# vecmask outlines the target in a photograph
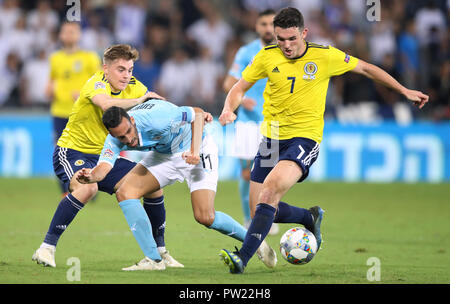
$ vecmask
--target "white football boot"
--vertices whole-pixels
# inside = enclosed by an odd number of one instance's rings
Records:
[[[271,235],[277,235],[279,232],[280,231],[279,226],[277,223],[273,223],[270,229],[268,234]]]
[[[259,259],[269,268],[273,268],[276,266],[277,262],[277,258],[275,250],[271,248],[265,240],[261,243],[261,244],[256,253]]]
[[[32,257],[32,260],[37,262],[38,264],[42,264],[46,266],[56,267],[55,258],[55,253],[56,249],[53,245],[53,247],[46,246],[42,246],[36,250]]]
[[[122,268],[122,270],[127,271],[147,270],[149,271],[154,270],[165,270],[165,264],[163,260],[162,259],[159,263],[147,257],[146,257],[134,265],[130,266],[131,267]]]
[[[162,253],[160,253],[162,260],[164,263],[166,267],[183,268],[184,268],[184,265],[175,260],[169,253],[167,250]]]

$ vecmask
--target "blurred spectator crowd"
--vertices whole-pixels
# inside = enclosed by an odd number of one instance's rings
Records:
[[[352,55],[380,66],[409,88],[418,89],[430,95],[431,102],[420,112],[413,109],[396,93],[353,73],[331,79],[327,102],[327,117],[344,119],[357,109],[358,117],[372,116],[410,120],[415,118],[437,120],[450,119],[450,32],[449,28],[450,12],[450,0],[409,0],[381,1],[379,21],[368,21],[371,7],[365,0],[121,0],[80,0],[82,35],[79,47],[95,51],[101,56],[105,48],[114,43],[130,43],[140,51],[140,59],[135,64],[134,75],[147,86],[176,104],[200,106],[216,115],[220,113],[226,94],[222,89],[222,82],[238,48],[256,38],[253,29],[258,12],[271,8],[275,10],[288,6],[296,7],[304,14],[306,27],[310,29],[306,40],[326,45],[330,44]],[[58,37],[59,25],[64,21],[71,6],[64,1],[0,0],[0,105],[0,109],[15,108],[48,108],[49,102],[44,91],[49,76],[48,55],[59,48]]]

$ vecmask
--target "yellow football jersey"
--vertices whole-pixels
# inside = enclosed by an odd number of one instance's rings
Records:
[[[100,69],[100,57],[94,52],[80,50],[73,53],[68,53],[63,50],[60,50],[53,53],[50,57],[50,78],[54,83],[54,97],[51,106],[50,111],[53,116],[63,118],[67,118],[71,111],[73,105],[76,100],[73,96],[75,92],[79,92],[88,79],[97,71]]]
[[[264,100],[263,111],[264,121],[261,127],[262,134],[267,137],[281,140],[296,137],[305,137],[320,143],[322,139],[324,122],[325,101],[330,77],[342,74],[355,68],[358,62],[357,58],[348,55],[333,47],[306,42],[306,51],[300,56],[291,60],[284,56],[280,48],[276,45],[267,46],[258,53],[242,73],[242,78],[248,82],[253,83],[262,78],[268,78],[267,84],[263,94]]]
[[[111,88],[106,79],[103,71],[99,71],[86,82],[81,91],[80,96],[74,105],[70,114],[68,122],[62,134],[57,143],[58,146],[72,149],[89,154],[100,154],[108,132],[102,121],[103,112],[101,108],[97,106],[91,101],[93,97],[99,94],[105,94],[114,98],[131,99],[142,97],[147,91],[147,87],[133,77],[131,79],[125,90],[116,93],[111,92]]]

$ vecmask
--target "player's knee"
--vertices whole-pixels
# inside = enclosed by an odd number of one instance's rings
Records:
[[[260,193],[258,203],[263,203],[271,205],[275,207],[276,207],[277,204],[280,198],[279,192],[276,186],[266,185],[265,185]]]
[[[205,225],[203,226],[209,227],[213,224],[214,220],[214,212],[206,211],[208,212],[195,212],[194,215],[195,220],[200,224]]]
[[[119,202],[130,199],[134,199],[138,198],[138,200],[141,196],[136,194],[135,191],[132,190],[127,187],[120,186],[118,190],[116,192],[116,197],[118,201]]]
[[[270,188],[275,193],[279,193],[285,191],[286,184],[283,179],[279,178],[273,178],[266,182],[266,180],[263,184],[263,187],[266,188]]]
[[[119,202],[123,201],[128,199],[128,194],[126,188],[122,187],[119,187],[116,192],[115,194],[118,201]]]
[[[275,189],[274,189],[270,187],[263,187],[262,191],[260,192],[259,199],[258,203],[269,203],[273,198],[275,194]]]
[[[85,204],[90,200],[96,195],[98,191],[98,187],[96,183],[94,184],[77,184],[73,185],[73,189],[71,186],[71,193],[76,193],[76,198],[77,196],[78,200]]]

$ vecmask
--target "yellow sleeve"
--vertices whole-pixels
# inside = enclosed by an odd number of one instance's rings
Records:
[[[357,58],[349,55],[338,49],[330,46],[329,51],[329,62],[328,66],[329,76],[337,76],[354,69],[358,62]]]
[[[87,83],[84,89],[85,93],[85,96],[91,100],[95,96],[101,94],[110,95],[110,91],[108,89],[108,84],[100,78],[93,76]]]
[[[268,77],[265,69],[264,60],[264,56],[266,51],[263,48],[261,51],[256,54],[252,60],[244,70],[242,73],[242,78],[246,81],[250,83],[254,83],[260,79]]]

